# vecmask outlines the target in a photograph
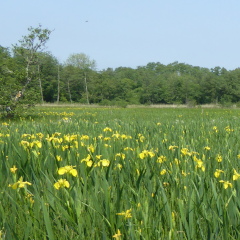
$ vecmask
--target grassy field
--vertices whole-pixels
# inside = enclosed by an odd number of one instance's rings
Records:
[[[224,239],[240,239],[240,127],[240,109],[173,109],[129,108],[124,109],[110,108],[50,108],[38,107],[38,118],[30,120],[0,122],[0,156],[1,160],[0,191],[0,239],[14,240],[25,239],[37,240],[52,239],[62,240],[69,239],[142,239],[146,240],[161,239]]]

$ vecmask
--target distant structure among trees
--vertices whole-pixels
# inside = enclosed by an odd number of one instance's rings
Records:
[[[18,92],[14,98],[14,101],[18,101],[20,97],[21,99],[22,95],[22,91],[18,91]]]

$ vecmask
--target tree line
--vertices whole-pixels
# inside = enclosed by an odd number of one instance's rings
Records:
[[[49,52],[45,51],[45,45],[50,37],[51,31],[40,26],[36,28],[29,28],[29,34],[23,37],[19,42],[11,48],[0,46],[0,106],[12,106],[12,109],[21,103],[28,104],[46,102],[72,102],[90,104],[113,105],[142,104],[202,104],[219,103],[223,104],[240,102],[240,68],[233,70],[229,70],[219,67],[209,69],[191,65],[184,63],[175,62],[165,65],[159,62],[151,62],[144,66],[140,66],[134,69],[127,67],[119,67],[115,69],[109,68],[99,71],[96,70],[96,62],[84,53],[78,53],[70,55],[63,64]]]

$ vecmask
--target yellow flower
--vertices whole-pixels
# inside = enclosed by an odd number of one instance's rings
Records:
[[[143,159],[148,157],[149,155],[151,158],[155,156],[156,155],[152,152],[147,150],[143,150],[139,155],[140,158]]]
[[[229,133],[235,131],[229,127],[231,126],[227,126],[226,128],[225,126],[225,131]]]
[[[224,190],[225,189],[229,188],[228,187],[232,188],[232,183],[231,183],[228,181],[221,180],[218,182],[223,183]]]
[[[140,158],[143,159],[147,157],[148,155],[148,151],[147,150],[143,150],[139,155]]]
[[[165,175],[167,171],[165,170],[167,169],[163,169],[160,173],[160,175]]]
[[[119,153],[115,154],[115,159],[116,161],[117,157],[119,157],[123,159],[124,160],[126,156],[124,153]]]
[[[157,160],[158,163],[162,163],[166,161],[167,160],[166,156],[161,155],[161,156],[158,157]]]
[[[112,139],[109,137],[104,137],[103,139],[104,141],[108,141]]]
[[[71,142],[77,140],[77,135],[72,135],[66,134],[68,135],[64,135],[63,137],[66,142]]]
[[[28,199],[31,204],[31,206],[34,202],[33,195],[29,193],[27,193],[26,198],[27,199]]]
[[[62,161],[62,157],[58,155],[56,157],[57,161]]]
[[[131,213],[132,209],[128,209],[130,210],[126,210],[124,213],[124,211],[120,213],[116,213],[116,215],[124,216],[125,219],[130,218],[132,217]]]
[[[4,227],[1,231],[0,229],[0,239],[4,239],[5,237]]]
[[[37,133],[36,135],[41,139],[45,136],[44,135],[43,133]]]
[[[113,234],[113,238],[116,238],[116,240],[120,240],[122,234],[121,233],[119,229],[118,230],[117,232],[114,236]]]
[[[88,167],[92,167],[93,163],[93,161],[91,160],[87,161],[86,160],[86,164]]]
[[[88,151],[93,153],[95,150],[94,146],[92,144],[89,146],[88,147],[87,149]]]
[[[34,144],[34,142],[30,142],[29,145],[30,148],[33,148]]]
[[[107,147],[111,148],[111,145],[107,144],[104,144],[105,147],[107,148]]]
[[[181,164],[180,163],[180,160],[176,158],[174,160],[177,165]]]
[[[163,182],[163,186],[165,187],[169,186],[169,183],[167,182]]]
[[[62,147],[62,151],[64,151],[71,148],[73,147],[68,145],[63,145]]]
[[[121,135],[117,132],[111,136],[115,138],[118,139],[119,139]]]
[[[142,134],[138,134],[138,135],[140,142],[144,142],[145,138]]]
[[[102,159],[104,160],[100,160],[98,163],[98,165],[99,167],[101,163],[103,167],[108,167],[110,165],[110,161],[106,159]]]
[[[30,147],[29,146],[30,143],[27,141],[22,140],[20,143],[24,148]]]
[[[93,160],[92,162],[91,156],[89,153],[88,156],[84,159],[81,160],[81,162],[86,162],[86,164],[89,168],[90,167],[93,165]],[[102,155],[98,155],[96,156],[100,156]]]
[[[42,148],[42,142],[41,142],[37,140],[32,142],[34,143],[33,144],[39,148]]]
[[[55,137],[56,136],[60,136],[62,134],[60,132],[56,132],[52,135]]]
[[[77,148],[78,150],[78,145],[79,145],[78,141],[73,141],[73,143],[76,149]]]
[[[10,167],[10,171],[15,174],[15,172],[16,172],[18,168],[16,168],[15,164],[11,169]]]
[[[201,168],[202,171],[205,171],[205,167],[203,161],[201,159],[197,159],[196,161],[197,163],[196,167],[199,168]]]
[[[123,166],[121,165],[123,164],[117,164],[117,168],[121,170]]]
[[[78,175],[76,168],[75,170],[73,166],[67,166],[59,168],[58,173],[60,175],[65,175],[63,174],[68,173],[75,177]]]
[[[54,185],[54,187],[58,190],[61,188],[65,188],[63,187],[69,188],[70,186],[69,182],[65,179],[59,179]]]
[[[178,146],[170,145],[168,149],[174,151],[177,147],[178,149]]]
[[[233,178],[234,182],[236,179],[237,181],[239,177],[240,179],[240,174],[238,173],[237,172],[234,168],[234,173]]]
[[[128,139],[132,139],[132,136],[126,135],[127,134],[122,134],[121,137],[123,140]]]
[[[214,174],[214,175],[217,179],[219,177],[221,173],[225,173],[224,172],[223,170],[216,169],[215,173]]]
[[[209,151],[210,149],[210,147],[206,146],[205,145],[204,149]]]
[[[222,162],[222,157],[219,153],[216,157],[216,159],[218,162]]]
[[[182,155],[184,156],[188,155],[189,157],[191,154],[187,148],[182,148],[181,151]]]
[[[148,154],[151,158],[155,156],[155,154],[153,152],[149,151]]]
[[[98,137],[98,139],[102,139],[103,137],[103,135],[101,133]]]
[[[134,149],[129,147],[125,147],[124,150],[125,151],[134,151]]]
[[[95,155],[96,159],[100,160],[102,156],[103,155],[96,155],[96,157]]]
[[[218,129],[215,125],[213,128],[213,132],[214,130],[217,134],[218,130]]]
[[[89,140],[89,136],[87,135],[82,135],[80,139],[83,140]]]
[[[112,132],[112,129],[108,127],[107,127],[103,129],[104,132],[108,132],[106,131]]]
[[[23,177],[20,177],[20,178],[17,182],[13,184],[9,184],[9,187],[13,188],[11,189],[24,188],[25,186],[26,185],[33,185],[29,182],[23,182]]]

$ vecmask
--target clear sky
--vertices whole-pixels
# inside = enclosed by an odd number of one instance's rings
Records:
[[[217,66],[224,67],[230,70],[240,67],[240,0],[234,0],[70,0],[52,0],[48,1],[30,0],[0,0],[1,13],[0,18],[0,44],[4,47],[10,47],[28,33],[27,28],[31,26],[36,27],[40,24],[44,27],[53,30],[46,48],[62,63],[73,53],[84,53],[96,61],[98,70],[109,68],[145,66],[148,62],[159,62],[166,65],[175,61],[196,66],[211,68]]]

